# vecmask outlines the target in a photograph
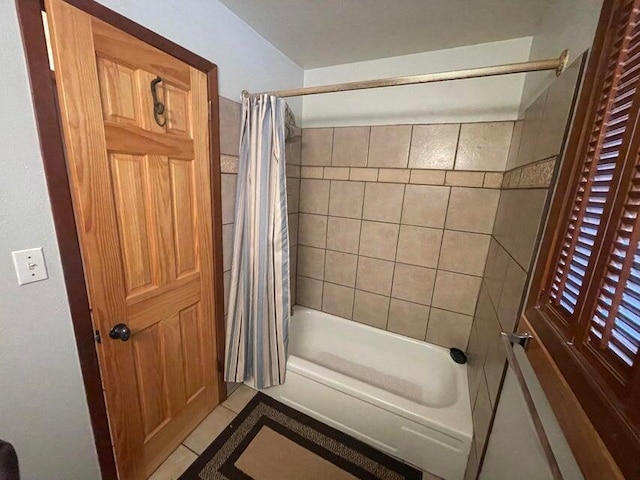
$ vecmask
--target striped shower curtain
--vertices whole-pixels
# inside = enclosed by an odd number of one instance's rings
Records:
[[[288,224],[285,159],[285,119],[286,103],[280,98],[264,94],[243,98],[239,167],[237,188],[232,270],[226,331],[225,381],[241,382],[252,376],[258,389],[284,383],[290,306]]]

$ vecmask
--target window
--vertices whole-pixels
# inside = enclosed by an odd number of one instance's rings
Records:
[[[544,332],[540,336],[612,454],[624,472],[640,472],[640,438],[640,103],[640,0],[612,0],[605,3],[565,153],[532,285],[532,291],[525,314],[535,329]]]

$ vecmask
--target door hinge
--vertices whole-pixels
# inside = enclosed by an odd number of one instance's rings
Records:
[[[217,360],[217,370],[219,373],[223,373],[223,364],[222,360],[218,359]]]
[[[208,119],[210,123],[212,120],[212,103],[210,99],[208,102]]]
[[[99,330],[95,330],[94,338],[96,342],[96,343],[101,344],[101,337],[100,332]]]

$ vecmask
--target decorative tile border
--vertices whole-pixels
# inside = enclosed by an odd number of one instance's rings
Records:
[[[446,171],[440,170],[411,170],[410,183],[416,184],[437,185],[444,185],[445,179]]]
[[[539,188],[549,188],[553,177],[554,169],[557,157],[552,157],[547,159],[516,168],[505,173],[502,184],[504,189]]]
[[[466,187],[489,188],[501,189],[502,185],[503,172],[444,170],[372,168],[368,167],[345,167],[299,166],[290,165],[288,169],[288,175],[292,177],[299,177],[307,179],[345,180],[371,182],[453,186]]]
[[[380,168],[378,175],[378,182],[393,183],[409,183],[410,177],[410,169],[392,169]]]
[[[345,167],[326,167],[323,173],[325,179],[338,180],[349,180],[349,168]]]
[[[501,188],[503,184],[503,180],[504,174],[500,172],[486,172],[484,179],[483,187],[488,188]]]
[[[485,172],[452,171],[446,171],[445,185],[450,186],[483,187]]]
[[[432,185],[441,185],[463,187],[489,188],[498,189],[503,187],[503,173],[490,171],[432,170],[424,169],[418,169],[355,167],[334,167],[287,165],[287,176],[295,178],[335,180],[345,180],[369,182]],[[220,162],[222,174],[238,174],[238,157],[226,155],[221,155]],[[535,178],[536,171],[528,176]]]

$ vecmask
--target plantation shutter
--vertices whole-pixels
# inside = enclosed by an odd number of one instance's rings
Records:
[[[551,201],[523,315],[542,349],[536,354],[546,355],[554,364],[626,478],[640,478],[640,138],[640,0],[605,0],[583,83],[577,96],[571,127],[568,132],[553,197]],[[581,449],[581,435],[575,434],[572,449]],[[573,402],[556,398],[560,409],[569,407]],[[592,468],[587,455],[581,467]],[[610,465],[604,458],[601,465]]]
[[[592,114],[590,132],[584,146],[579,172],[555,265],[547,290],[548,308],[554,312],[552,316],[569,341],[585,354],[620,392],[632,376],[640,345],[640,222],[638,215],[640,208],[640,168],[636,127],[640,102],[640,1],[621,1],[613,17],[612,32],[605,54],[606,63],[598,85],[597,105]]]
[[[620,20],[610,54],[600,100],[583,164],[582,169],[565,235],[550,292],[550,297],[570,315],[574,313],[584,285],[586,273],[600,228],[606,202],[611,192],[611,182],[629,117],[630,101],[636,89],[638,77],[628,77],[636,70],[637,62],[628,62],[631,51],[628,49],[636,24],[628,20],[634,13],[634,2],[626,2],[619,14]]]

